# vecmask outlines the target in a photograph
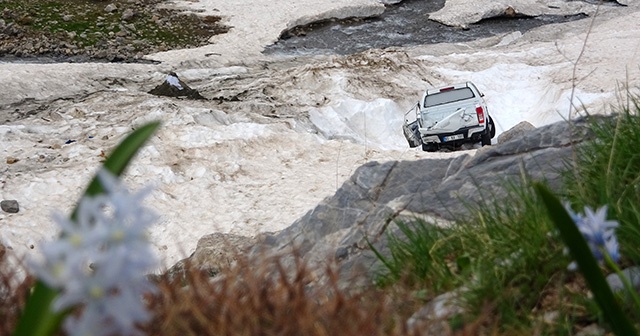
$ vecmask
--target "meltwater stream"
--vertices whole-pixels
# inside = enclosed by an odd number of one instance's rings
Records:
[[[572,15],[568,16],[550,15],[531,17],[500,18],[484,20],[465,29],[450,27],[428,19],[429,14],[444,7],[445,0],[406,0],[396,5],[389,5],[381,16],[373,18],[337,20],[328,20],[294,28],[284,33],[277,42],[265,48],[265,54],[317,54],[322,53],[347,55],[375,48],[399,47],[439,43],[451,43],[468,41],[516,31],[523,32],[546,24],[566,22],[585,18],[587,15]]]

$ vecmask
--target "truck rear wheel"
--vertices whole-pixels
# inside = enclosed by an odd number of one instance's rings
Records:
[[[488,124],[490,128],[490,137],[491,139],[494,138],[496,133],[495,126],[493,119],[490,116],[489,118],[489,122]]]
[[[493,121],[491,117],[489,117],[489,122],[488,120],[487,126],[484,133],[482,134],[481,138],[481,142],[482,146],[483,146],[491,145],[491,139],[496,136],[495,135],[495,126]]]
[[[481,142],[482,146],[486,146],[491,145],[491,133],[489,129],[488,129],[482,134],[481,138]]]

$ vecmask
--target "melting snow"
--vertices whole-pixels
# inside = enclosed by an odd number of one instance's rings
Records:
[[[21,209],[17,215],[0,212],[0,241],[22,256],[38,251],[37,242],[57,234],[50,218],[51,211],[69,212],[108,151],[132,129],[150,120],[162,119],[163,127],[137,156],[123,179],[131,189],[153,184],[157,187],[147,201],[162,217],[150,235],[166,267],[191,254],[199,237],[217,231],[248,235],[285,228],[327,196],[331,196],[359,166],[369,161],[402,160],[449,157],[474,151],[451,153],[427,153],[407,147],[400,128],[404,114],[427,86],[471,80],[484,92],[499,133],[525,119],[538,127],[568,117],[572,87],[576,85],[574,104],[598,110],[605,103],[612,103],[619,84],[637,85],[640,77],[640,37],[638,4],[632,3],[622,12],[612,8],[601,12],[579,64],[574,68],[573,62],[580,54],[589,20],[576,21],[556,27],[542,27],[522,35],[514,34],[463,44],[444,44],[383,51],[369,55],[368,63],[350,62],[352,58],[314,57],[306,59],[261,56],[260,51],[291,24],[334,15],[370,15],[381,10],[381,4],[374,0],[358,0],[347,3],[330,0],[254,0],[248,1],[204,0],[175,4],[221,16],[234,28],[226,35],[214,37],[210,46],[188,50],[177,50],[150,56],[161,64],[0,64],[0,158],[0,199],[17,199]],[[173,70],[187,83],[200,91],[225,97],[247,97],[238,110],[229,110],[213,101],[186,101],[144,94]],[[269,105],[250,99],[254,94],[265,100],[287,100],[272,117]],[[384,65],[385,58],[396,60],[397,67]],[[14,164],[3,163],[9,157],[20,159]]]

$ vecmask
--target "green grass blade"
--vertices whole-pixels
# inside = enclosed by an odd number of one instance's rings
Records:
[[[551,219],[559,231],[562,238],[565,243],[569,248],[572,258],[577,262],[578,266],[593,294],[596,302],[599,306],[605,319],[609,324],[612,330],[616,335],[627,336],[637,335],[637,332],[617,303],[614,296],[603,275],[591,251],[582,235],[573,221],[559,200],[543,185],[538,183],[533,186],[545,205]]]
[[[49,288],[38,280],[32,293],[27,302],[24,310],[14,333],[15,336],[32,336],[51,335],[59,329],[64,313],[56,313],[51,310],[51,303],[57,294],[57,292]]]
[[[66,315],[65,312],[56,313],[51,310],[51,304],[57,294],[56,291],[48,287],[42,282],[38,281],[35,286],[33,292],[27,302],[25,308],[14,333],[14,336],[46,336],[54,334],[59,328],[63,318]],[[107,159],[103,164],[103,168],[106,169],[116,176],[120,176],[130,162],[138,151],[157,129],[161,124],[158,122],[152,122],[139,128],[126,137]],[[97,177],[98,176],[94,176],[83,196],[94,196],[104,191]],[[75,220],[78,209],[77,204],[70,218]]]
[[[139,128],[133,132],[117,147],[104,163],[102,166],[116,176],[120,176],[137,152],[153,133],[156,131],[160,124],[159,122],[152,122]],[[96,175],[93,179],[85,192],[85,195],[90,196],[98,194],[104,191]]]

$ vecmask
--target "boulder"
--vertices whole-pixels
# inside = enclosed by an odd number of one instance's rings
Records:
[[[458,314],[464,313],[463,304],[461,300],[461,290],[444,293],[434,298],[410,317],[407,322],[407,328],[411,331],[411,334],[422,335],[443,335],[452,334],[449,325],[449,319]]]
[[[522,121],[514,126],[508,130],[502,133],[498,137],[498,143],[503,143],[507,142],[512,139],[521,137],[535,128],[532,124],[526,121]]]
[[[189,99],[205,99],[198,91],[191,88],[185,83],[181,80],[178,77],[174,72],[170,72],[167,76],[164,82],[148,92],[149,93],[155,95],[161,96],[176,97],[185,97]]]
[[[117,10],[118,9],[116,5],[112,4],[108,4],[105,8],[104,11],[108,13],[111,13]]]
[[[4,200],[0,202],[0,208],[4,211],[8,213],[18,213],[19,211],[19,205],[17,201],[15,200]]]
[[[121,17],[121,20],[126,21],[128,21],[132,19],[136,14],[132,9],[128,8],[124,10]]]
[[[194,267],[200,270],[208,272],[212,277],[220,273],[222,269],[228,268],[234,265],[239,255],[244,254],[255,244],[255,238],[248,237],[231,234],[218,233],[215,233],[204,236],[199,239],[195,252],[188,257],[180,261],[168,270],[167,274],[171,280],[184,276],[186,269],[190,267]]]
[[[632,266],[621,271],[621,275],[628,280],[630,285],[638,292],[640,289],[640,266]],[[605,278],[607,282],[612,291],[617,292],[624,292],[626,289],[624,283],[620,277],[617,273],[612,273]]]

